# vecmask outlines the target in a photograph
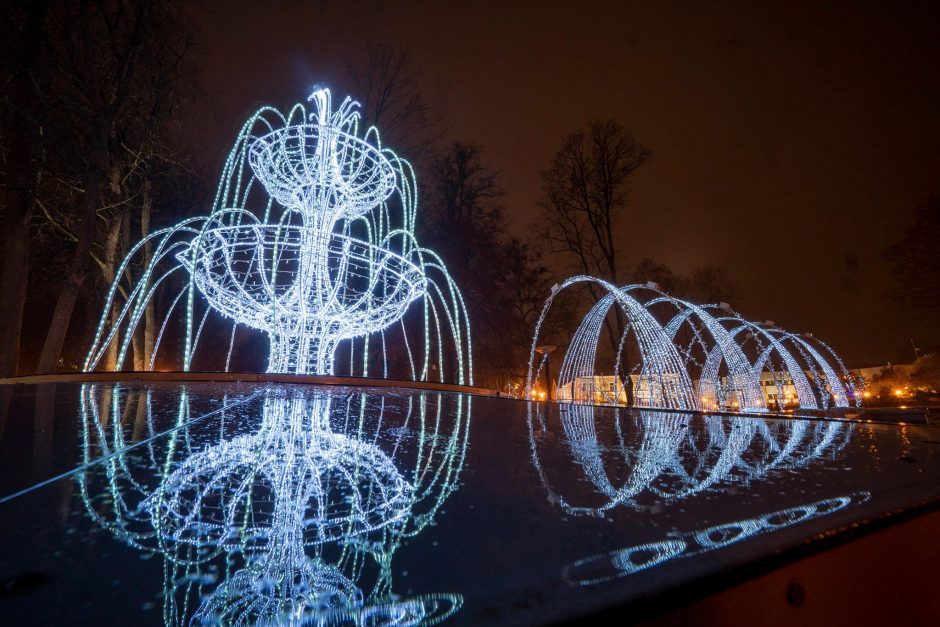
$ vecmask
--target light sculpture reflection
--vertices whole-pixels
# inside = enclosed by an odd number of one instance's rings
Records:
[[[554,287],[544,305],[534,331],[526,384],[526,397],[531,399],[534,385],[538,381],[548,355],[535,362],[541,329],[557,295],[574,286],[597,288],[603,293],[576,329],[562,360],[558,380],[558,400],[682,410],[764,412],[769,408],[762,389],[762,375],[766,373],[775,386],[777,409],[781,408],[788,384],[796,388],[795,404],[804,409],[828,409],[859,404],[855,380],[833,349],[809,335],[792,334],[769,323],[757,324],[743,319],[726,305],[699,305],[669,296],[652,284],[617,286],[595,277],[575,276]],[[605,328],[614,315],[625,323],[612,358],[611,376],[598,377],[599,348]],[[599,386],[594,381],[604,379]]]
[[[594,407],[581,404],[558,405],[561,438],[554,438],[541,406],[530,405],[528,422],[531,458],[551,501],[571,515],[601,515],[620,506],[643,509],[680,500],[708,490],[726,490],[737,484],[758,480],[772,471],[800,468],[822,457],[837,455],[850,440],[853,426],[846,422],[747,418],[737,418],[714,415],[701,416],[651,410],[627,411],[613,408],[613,423],[606,421],[600,435]],[[584,502],[574,503],[556,486],[573,479],[569,471],[553,479],[541,460],[540,449],[560,441],[564,443],[576,469],[576,477],[582,476],[594,486],[595,492],[586,496],[583,489],[574,490]]]
[[[461,294],[438,256],[416,242],[417,189],[412,166],[382,145],[374,126],[360,136],[358,104],[347,97],[334,111],[330,91],[324,88],[311,94],[312,112],[298,103],[285,116],[268,106],[258,111],[243,126],[225,164],[211,213],[149,234],[133,248],[118,269],[84,365],[86,371],[101,366],[121,370],[131,351],[139,368],[154,369],[159,354],[185,372],[190,370],[209,318],[220,317],[231,327],[224,369],[228,371],[239,328],[263,331],[269,340],[268,372],[304,374],[335,374],[337,349],[345,342],[349,355],[348,374],[369,375],[370,349],[381,351],[382,376],[390,376],[388,337],[395,336],[407,358],[406,371],[396,376],[425,380],[452,372],[456,383],[472,383],[469,323]],[[162,290],[163,317],[147,323],[159,327],[152,349],[141,345],[141,321],[153,313],[158,290]],[[174,358],[164,336],[182,316],[182,355]],[[410,304],[421,300],[421,311],[407,325],[404,319]]]
[[[589,586],[601,584],[632,575],[673,560],[692,557],[721,549],[755,536],[781,530],[831,514],[851,506],[866,502],[871,497],[867,491],[820,500],[808,504],[776,511],[752,518],[728,523],[686,533],[678,532],[671,533],[667,539],[628,547],[579,560],[563,568],[563,578],[572,585]]]
[[[458,594],[437,594],[403,598],[392,593],[392,558],[400,544],[430,524],[444,501],[455,490],[465,457],[469,430],[469,400],[461,396],[422,395],[404,400],[379,395],[327,393],[321,390],[269,388],[260,399],[260,425],[245,434],[246,408],[240,404],[240,417],[214,418],[215,436],[196,435],[185,397],[180,399],[178,426],[169,436],[131,445],[120,417],[131,401],[122,387],[88,385],[83,390],[84,447],[89,458],[102,453],[107,459],[82,472],[78,479],[88,514],[129,545],[164,556],[165,564],[164,620],[168,624],[433,624],[455,613],[463,602]],[[407,405],[387,413],[386,402]]]

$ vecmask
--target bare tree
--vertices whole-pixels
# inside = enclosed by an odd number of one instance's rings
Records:
[[[428,165],[423,200],[424,209],[419,226],[419,240],[442,256],[450,273],[459,286],[471,314],[470,321],[477,358],[475,368],[478,379],[486,379],[486,365],[481,368],[479,356],[485,355],[499,307],[492,295],[499,272],[499,262],[495,260],[503,240],[502,190],[498,185],[496,173],[482,163],[480,147],[458,141],[451,144],[446,151],[433,158]]]
[[[722,302],[731,303],[738,295],[737,285],[724,267],[716,266],[703,266],[693,271],[691,275],[683,279],[682,296],[697,303],[708,304],[716,304]]]
[[[355,91],[354,96],[362,105],[364,122],[368,125],[375,126],[382,132],[383,144],[391,147],[400,155],[412,161],[420,161],[429,154],[436,142],[442,137],[445,130],[439,110],[429,102],[421,88],[420,80],[409,47],[385,43],[375,43],[366,47],[362,54],[348,59],[346,68]]]
[[[617,122],[609,120],[591,123],[586,131],[578,131],[566,137],[549,170],[543,173],[540,233],[551,252],[569,255],[580,272],[602,277],[616,284],[619,278],[618,250],[615,233],[618,221],[627,206],[630,176],[651,157],[651,151],[642,145]]]
[[[545,301],[550,294],[552,281],[538,250],[511,237],[501,248],[496,258],[502,270],[494,287],[492,297],[497,300],[500,313],[499,324],[492,348],[493,354],[490,372],[497,377],[496,387],[504,388],[516,386],[509,392],[522,393],[533,334]],[[550,314],[543,323],[540,332],[540,339],[543,344],[560,343],[571,330],[574,323],[572,301],[564,298],[556,298]]]
[[[911,384],[915,389],[933,394],[940,392],[940,353],[934,352],[921,356],[916,359],[910,372],[910,380]]]
[[[144,196],[148,177],[147,166],[153,164],[158,154],[166,155],[158,138],[182,99],[189,81],[183,63],[192,42],[192,35],[180,4],[169,0],[142,3],[120,0],[102,0],[87,2],[67,2],[57,6],[51,17],[57,46],[50,52],[53,68],[49,91],[55,95],[51,125],[56,132],[58,160],[49,176],[60,186],[71,190],[73,195],[57,207],[51,202],[43,214],[74,245],[37,365],[37,372],[54,372],[65,341],[74,308],[88,277],[98,268],[105,283],[115,278],[116,265],[130,244],[132,223],[150,203]]]
[[[671,268],[665,264],[661,263],[649,258],[643,258],[634,268],[630,276],[631,283],[642,283],[653,282],[660,286],[661,289],[668,293],[673,293],[677,295],[679,291],[682,291],[684,284],[683,278],[679,275],[675,274]]]
[[[502,204],[504,193],[498,184],[496,172],[482,163],[480,146],[456,141],[443,153],[434,158],[430,163],[424,203],[426,209],[424,235],[443,245],[448,256],[449,268],[459,281],[468,282],[473,274],[479,272],[485,257],[491,253],[502,233],[504,223]]]
[[[40,0],[5,3],[0,17],[2,61],[0,68],[0,121],[2,170],[0,184],[0,226],[3,231],[0,256],[0,378],[17,374],[19,348],[28,283],[31,228],[44,156],[41,83],[44,77],[43,53],[46,41],[46,18],[48,3]]]
[[[550,285],[546,270],[534,249],[507,235],[502,203],[504,196],[496,172],[484,163],[481,147],[457,141],[430,162],[425,189],[423,223],[419,233],[421,241],[440,254],[460,287],[469,310],[473,336],[476,379],[486,386],[503,388],[513,380],[521,381],[527,361],[527,353],[533,330]]]
[[[577,271],[606,279],[617,286],[621,278],[622,264],[618,257],[616,227],[628,205],[629,185],[632,174],[650,158],[652,152],[641,144],[615,120],[591,122],[586,131],[579,130],[566,137],[550,168],[542,176],[541,218],[538,231],[549,252],[568,256]],[[614,319],[604,319],[611,347],[615,354],[626,323],[619,308],[614,308]],[[594,301],[601,297],[595,287],[589,286]]]

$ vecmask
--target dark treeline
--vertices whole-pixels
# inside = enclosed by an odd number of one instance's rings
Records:
[[[4,2],[0,59],[3,90],[0,94],[0,133],[2,137],[2,257],[0,271],[0,376],[75,368],[81,361],[105,293],[130,246],[152,230],[176,220],[185,206],[191,211],[199,203],[204,184],[197,177],[174,116],[194,92],[189,65],[193,35],[180,6],[175,2],[42,1]]]

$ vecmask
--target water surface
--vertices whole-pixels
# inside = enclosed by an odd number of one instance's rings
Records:
[[[940,497],[937,428],[836,421],[721,416],[554,405],[417,390],[273,384],[127,383],[15,386],[0,423],[0,575],[5,581],[0,608],[7,624],[46,622],[172,624],[280,622],[333,624],[534,623],[570,619],[611,606],[624,605],[734,570],[825,532]]]

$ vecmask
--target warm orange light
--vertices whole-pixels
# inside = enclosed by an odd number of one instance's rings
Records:
[[[871,392],[867,391],[863,392],[863,397],[866,398],[870,398],[871,396]]]
[[[902,389],[895,389],[893,393],[897,396],[903,396],[904,393]]]

